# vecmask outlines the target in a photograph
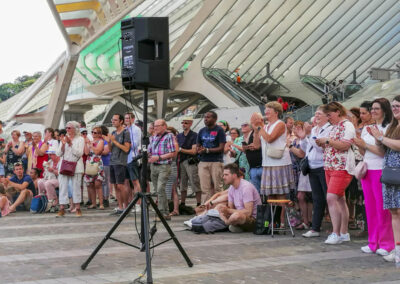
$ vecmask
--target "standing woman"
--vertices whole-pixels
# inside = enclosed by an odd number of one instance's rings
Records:
[[[82,176],[84,172],[84,167],[82,159],[82,156],[84,152],[84,140],[80,134],[79,123],[75,121],[69,121],[66,126],[67,135],[62,140],[56,152],[57,156],[61,157],[59,165],[59,197],[60,209],[56,217],[61,217],[65,215],[65,205],[67,205],[69,201],[68,196],[68,189],[69,183],[71,183],[72,189],[72,201],[75,207],[77,217],[81,217],[82,213],[80,208],[80,204],[82,199],[81,190],[81,186]],[[73,176],[65,175],[61,173],[63,161],[64,160],[76,163],[75,172]]]
[[[24,143],[20,142],[19,139],[21,134],[18,130],[14,130],[13,132],[12,130],[11,136],[12,140],[9,142],[5,148],[4,153],[6,154],[6,158],[5,177],[9,174],[13,174],[13,171],[14,163],[21,162],[22,158],[22,156],[25,151]]]
[[[325,176],[323,156],[324,148],[317,145],[316,140],[320,138],[328,137],[332,127],[326,115],[323,111],[323,106],[317,108],[313,122],[316,124],[309,133],[309,127],[307,124],[303,131],[299,131],[300,129],[296,131],[299,137],[302,139],[301,144],[302,148],[307,150],[305,151],[308,161],[310,170],[309,173],[309,179],[312,191],[313,206],[312,225],[312,229],[302,235],[307,238],[315,237],[319,237],[320,235],[321,226],[325,211],[326,205],[327,186]]]
[[[32,153],[33,158],[32,162],[32,168],[36,168],[40,170],[41,171],[40,176],[40,178],[43,178],[43,174],[44,170],[43,166],[43,162],[48,161],[48,156],[46,153],[49,147],[48,142],[51,138],[51,137],[47,135],[44,142],[41,139],[42,137],[40,132],[33,132]]]
[[[102,159],[102,153],[104,149],[104,142],[102,136],[102,128],[98,126],[94,127],[92,131],[93,141],[89,141],[85,143],[84,152],[87,156],[88,155],[86,163],[87,163],[86,168],[87,171],[89,166],[97,166],[97,173],[94,175],[90,175],[86,172],[84,176],[84,181],[88,187],[89,198],[93,203],[86,208],[91,209],[97,209],[96,200],[96,193],[99,200],[99,209],[104,211],[103,197],[103,193],[102,184],[104,180],[104,173]]]
[[[371,134],[371,128],[375,128],[385,134],[393,117],[390,102],[384,98],[379,98],[373,102],[371,110],[372,117],[377,124],[364,126],[362,131],[361,138],[355,138],[355,142],[364,158],[364,163],[366,163],[368,169],[365,176],[361,181],[364,194],[365,205],[368,228],[368,245],[361,248],[364,253],[376,253],[383,256],[388,255],[394,248],[394,242],[391,221],[391,216],[389,210],[384,210],[382,204],[383,204],[382,187],[380,180],[382,173],[382,169],[384,152],[376,144],[375,139]]]
[[[261,141],[262,155],[262,161],[263,171],[261,181],[261,194],[266,195],[272,199],[285,199],[291,188],[294,188],[294,177],[292,167],[292,162],[290,157],[289,150],[286,146],[287,138],[287,132],[285,123],[278,118],[283,112],[281,104],[275,100],[265,105],[265,116],[269,125],[265,125],[261,115],[256,113],[252,115],[251,120],[253,127],[260,137],[259,141],[255,141],[256,147],[257,147]],[[281,212],[281,227],[284,227],[285,214],[284,209]],[[275,151],[283,155],[272,157]]]
[[[392,100],[392,109],[394,117],[385,134],[377,128],[371,128],[371,133],[375,138],[378,145],[385,151],[384,158],[384,163],[383,167],[389,167],[400,168],[400,129],[399,125],[400,119],[400,94]],[[394,239],[396,248],[390,255],[395,257],[396,265],[400,265],[400,184],[393,185],[389,184],[384,184],[382,188],[383,190],[383,208],[390,210],[392,218],[392,227],[394,235]]]
[[[345,241],[350,241],[350,235],[348,231],[349,212],[344,194],[347,187],[350,183],[353,177],[349,172],[353,173],[355,165],[354,153],[352,152],[351,145],[356,135],[354,126],[347,118],[347,113],[345,108],[339,102],[332,102],[322,107],[333,127],[328,138],[322,138],[316,139],[317,146],[325,147],[324,154],[324,166],[327,185],[327,199],[328,207],[332,222],[333,230],[325,242],[327,244],[339,244]]]
[[[235,153],[233,156],[235,157],[235,162],[238,162],[240,171],[241,170],[245,170],[244,175],[246,180],[250,181],[250,167],[245,153],[242,146],[247,145],[250,134],[252,129],[251,128],[250,124],[246,122],[246,123],[242,124],[241,126],[242,132],[242,136],[240,136],[240,132],[239,129],[235,128],[231,128],[231,137],[233,132],[236,132],[239,137],[235,139],[233,144],[231,146]],[[245,144],[242,143],[244,142]]]

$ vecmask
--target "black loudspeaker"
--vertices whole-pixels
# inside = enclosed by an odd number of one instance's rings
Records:
[[[124,87],[129,90],[134,89],[143,89],[147,88],[166,89],[170,89],[169,54],[169,28],[168,17],[141,17],[137,18],[132,18],[121,21],[122,58],[121,72],[122,82]]]

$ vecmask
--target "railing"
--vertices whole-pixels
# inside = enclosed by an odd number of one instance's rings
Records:
[[[238,101],[244,106],[258,105],[262,104],[261,99],[256,97],[249,91],[244,88],[241,84],[237,84],[235,76],[229,71],[225,69],[208,68],[203,70],[204,75],[223,89],[234,98]]]
[[[292,117],[296,120],[304,121],[308,121],[313,117],[315,112],[318,107],[318,105],[308,105],[301,108],[300,108],[293,112],[292,113],[288,112],[283,115],[283,117],[288,117],[288,116]]]

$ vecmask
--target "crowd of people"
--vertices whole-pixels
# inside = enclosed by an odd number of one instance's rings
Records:
[[[296,121],[288,116],[282,121],[283,109],[281,102],[272,101],[265,104],[265,116],[256,112],[238,128],[231,128],[227,120],[219,120],[215,111],[208,111],[204,117],[204,127],[197,133],[192,130],[193,118],[183,117],[181,132],[167,125],[166,120],[158,119],[149,125],[148,169],[141,169],[147,172],[156,196],[159,209],[167,220],[181,213],[186,207],[189,185],[196,199],[196,213],[201,214],[208,211],[219,217],[232,233],[254,230],[257,207],[269,199],[290,199],[301,216],[295,228],[304,231],[303,238],[319,237],[324,219],[333,225],[324,243],[334,245],[351,241],[349,228],[357,227],[368,232],[368,244],[360,249],[365,253],[382,255],[386,260],[400,262],[400,107],[400,95],[391,102],[384,98],[364,103],[358,108],[346,109],[338,101],[319,106],[310,122]],[[125,210],[135,193],[141,190],[140,179],[142,151],[142,123],[131,113],[113,115],[111,122],[114,130],[111,134],[106,126],[93,126],[90,136],[84,122],[69,121],[63,130],[46,129],[43,136],[38,132],[24,132],[25,140],[21,139],[19,131],[14,130],[9,139],[4,135],[0,124],[0,205],[2,217],[20,210],[29,210],[32,198],[37,194],[45,195],[49,201],[49,210],[57,213],[59,218],[70,212],[82,217],[81,205],[100,210],[110,206],[110,199],[114,197],[118,203],[112,214],[119,215]],[[282,207],[278,227],[285,227],[285,211]],[[83,189],[87,190],[88,201],[83,203]],[[191,219],[184,224],[193,225]],[[141,210],[138,204],[134,211]]]

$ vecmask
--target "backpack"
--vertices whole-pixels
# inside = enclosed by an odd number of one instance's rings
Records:
[[[269,204],[260,204],[262,205],[257,205],[257,212],[255,226],[253,233],[257,235],[267,235],[271,234],[270,226],[271,220],[271,208]]]
[[[229,228],[228,227],[223,220],[222,221],[219,217],[215,217],[206,215],[196,216],[191,222],[192,224],[192,231],[193,231],[198,234],[203,233],[207,233],[205,234],[212,233],[225,231]]]
[[[38,195],[34,197],[33,198],[31,202],[30,212],[34,214],[39,213],[44,213],[46,210],[48,204],[48,200],[46,196],[47,195]]]

